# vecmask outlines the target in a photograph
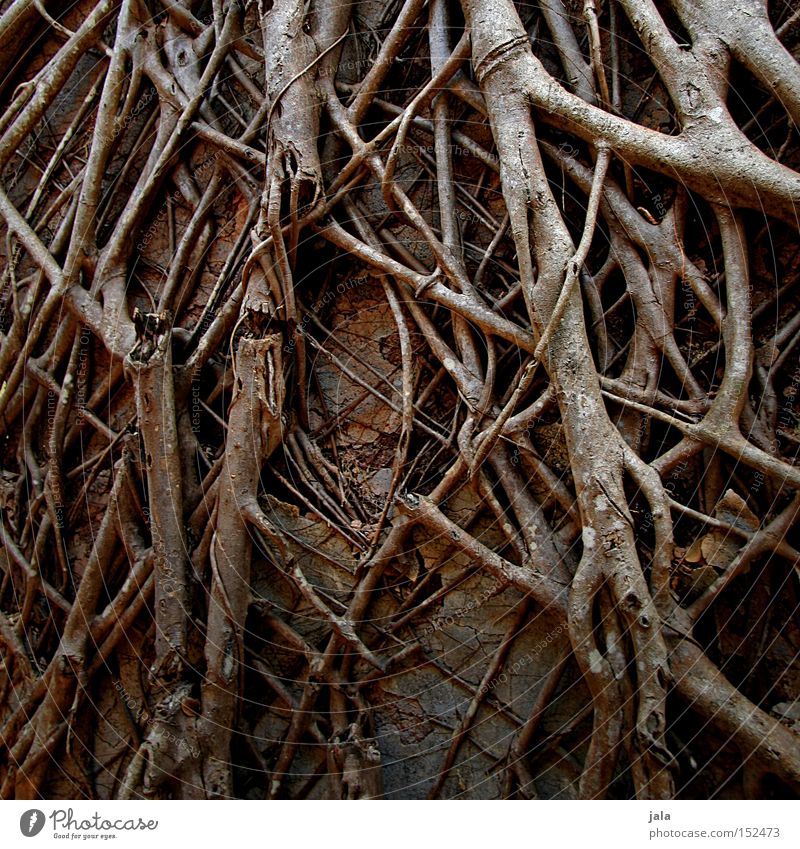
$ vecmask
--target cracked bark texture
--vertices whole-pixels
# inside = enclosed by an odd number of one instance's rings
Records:
[[[785,2],[680,0],[484,0],[81,2],[68,9],[19,0],[0,4],[0,794],[4,798],[784,798],[800,794],[798,643],[800,446],[797,204],[800,200],[800,24]]]

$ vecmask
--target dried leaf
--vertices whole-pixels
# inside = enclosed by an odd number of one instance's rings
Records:
[[[715,530],[701,538],[701,545],[702,556],[706,563],[721,570],[726,569],[731,563],[739,550],[741,541],[730,533],[720,530]]]
[[[686,562],[694,564],[699,563],[703,560],[702,547],[702,539],[698,539],[693,542],[686,551],[684,558]]]
[[[757,530],[760,525],[760,521],[750,509],[742,497],[729,488],[718,502],[715,509],[715,517],[743,530],[750,532]]]

